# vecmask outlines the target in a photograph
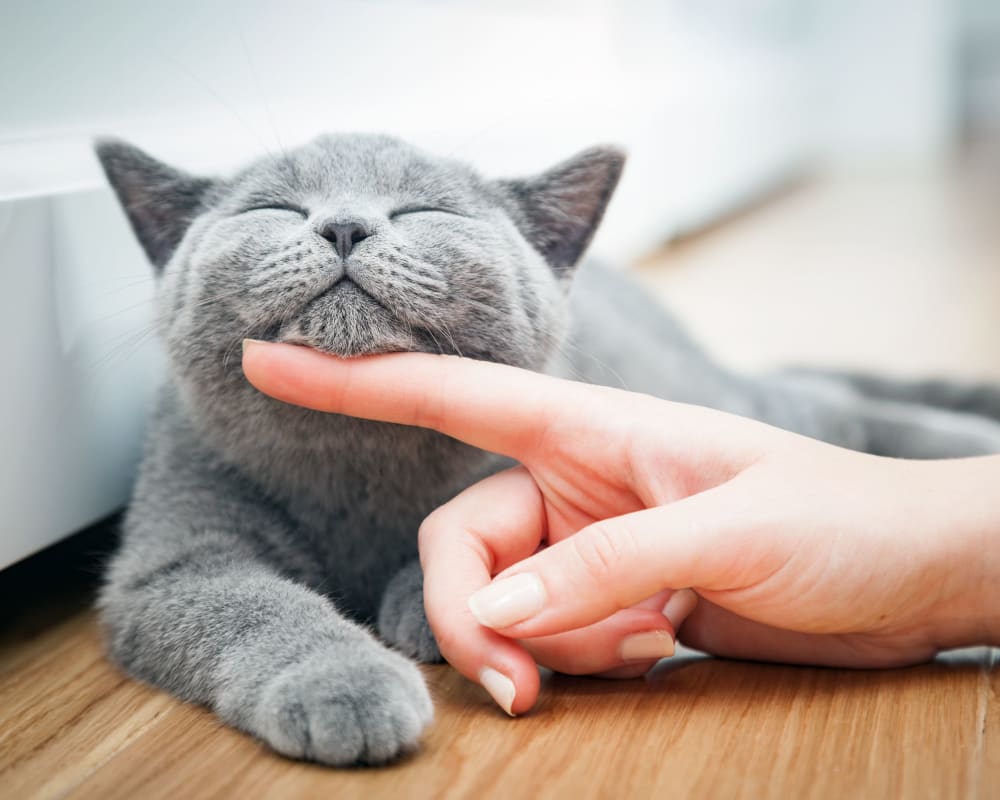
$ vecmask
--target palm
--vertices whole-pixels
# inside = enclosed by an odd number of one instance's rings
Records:
[[[692,646],[720,654],[759,659],[864,666],[889,666],[921,662],[932,656],[935,648],[920,631],[918,618],[883,627],[871,609],[901,604],[910,608],[914,617],[921,615],[922,599],[895,597],[893,585],[880,579],[883,561],[876,557],[866,567],[836,552],[840,531],[817,528],[815,500],[807,497],[797,506],[793,498],[804,496],[786,479],[771,505],[782,510],[784,518],[759,525],[753,559],[745,555],[734,567],[740,574],[722,568],[716,571],[724,588],[695,587],[704,601],[684,626],[680,637]],[[605,441],[600,452],[579,438],[560,434],[558,448],[541,448],[526,465],[541,494],[546,544],[554,544],[595,523],[655,505],[675,501],[738,477],[734,482],[733,502],[738,504],[738,483],[759,482],[756,501],[771,483],[754,475],[739,476],[742,467],[680,442],[651,441],[638,448],[627,435],[613,451]],[[831,575],[831,563],[850,565]],[[788,520],[797,514],[803,517],[800,527]],[[891,542],[886,542],[885,559],[892,559]],[[633,485],[629,479],[643,475],[643,484]],[[873,594],[887,595],[873,604]],[[826,517],[837,519],[833,508]]]

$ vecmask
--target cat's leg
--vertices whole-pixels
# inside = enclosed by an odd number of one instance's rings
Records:
[[[413,561],[398,572],[389,583],[383,596],[377,620],[378,632],[382,638],[403,653],[426,663],[441,662],[442,656],[425,614],[423,598],[423,574],[418,561]]]
[[[164,548],[163,541],[177,532],[164,530],[155,546],[128,540],[113,564],[100,603],[110,654],[126,671],[183,699],[210,706],[224,721],[259,738],[284,755],[336,765],[386,762],[415,747],[432,716],[432,705],[421,674],[413,663],[379,643],[365,630],[340,616],[328,599],[270,569],[238,536],[208,529],[178,537],[176,546]]]
[[[184,425],[164,415],[142,469],[127,519],[122,547],[111,562],[99,602],[110,655],[128,672],[183,699],[209,706],[226,722],[258,737],[283,754],[337,765],[385,762],[415,747],[432,716],[432,706],[422,675],[415,664],[378,641],[371,633],[342,616],[328,598],[309,588],[324,579],[315,554],[302,545],[302,535],[281,510],[260,497],[260,491],[203,448]]]
[[[1000,384],[932,379],[907,381],[858,372],[840,372],[798,368],[787,372],[792,378],[810,376],[841,381],[860,393],[870,398],[924,405],[984,416],[1000,421]]]

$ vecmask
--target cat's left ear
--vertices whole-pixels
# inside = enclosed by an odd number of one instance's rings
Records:
[[[155,159],[136,147],[124,141],[112,139],[101,139],[96,142],[95,151],[139,241],[156,270],[161,270],[170,258],[190,224],[200,212],[214,181],[190,175]]]
[[[528,179],[498,181],[498,185],[514,221],[530,243],[546,260],[557,274],[568,275],[586,250],[601,220],[622,173],[625,161],[624,151],[610,146],[600,146],[586,150],[539,175]]]

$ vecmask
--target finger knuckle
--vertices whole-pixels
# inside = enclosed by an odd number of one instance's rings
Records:
[[[438,527],[432,519],[429,517],[422,522],[417,530],[417,549],[423,558],[424,551],[428,548],[432,546],[437,537],[437,533]]]
[[[607,584],[620,574],[623,567],[627,562],[630,553],[634,551],[634,543],[627,528],[600,523],[596,523],[580,534],[570,539],[576,556],[586,574],[598,584]]]
[[[434,545],[440,542],[445,538],[453,536],[456,532],[466,530],[465,517],[460,506],[453,502],[449,502],[431,511],[423,520],[418,529],[418,546]]]
[[[429,620],[439,650],[443,657],[449,660],[454,660],[460,656],[462,652],[462,645],[468,637],[453,628],[443,625],[435,625],[435,620]]]
[[[439,509],[432,512],[423,520],[418,529],[418,545],[422,548],[436,538],[443,525],[443,515]]]
[[[413,412],[414,424],[419,427],[434,430],[440,430],[445,422],[443,406],[443,402],[440,396],[435,395],[433,398],[422,398],[415,406]]]
[[[452,393],[449,384],[449,363],[438,361],[437,379],[434,383],[434,390],[420,396],[413,410],[414,422],[417,426],[434,430],[442,430],[447,421],[448,398]]]

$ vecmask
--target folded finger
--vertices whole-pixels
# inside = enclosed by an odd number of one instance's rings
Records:
[[[481,626],[468,608],[467,597],[489,583],[495,572],[534,553],[545,536],[544,509],[539,491],[527,470],[518,467],[493,475],[469,488],[430,515],[420,528],[420,553],[424,576],[424,598],[427,617],[443,655],[464,676],[483,685],[508,713],[522,713],[534,705],[540,684],[534,660],[519,643]]]
[[[751,584],[780,568],[782,553],[770,547],[757,547],[749,557],[744,550],[732,546],[733,532],[741,536],[740,495],[727,484],[673,503],[616,517],[596,523],[518,563],[496,577],[492,583],[469,598],[470,608],[481,623],[515,639],[529,639],[568,631],[603,620],[621,609],[630,608],[660,590],[696,586],[702,589],[726,590]]]
[[[572,675],[591,675],[623,667],[641,668],[640,675],[660,659],[673,655],[675,643],[674,632],[670,622],[659,609],[632,608],[623,610],[595,624],[556,635],[520,640],[522,644],[539,664],[561,673]]]

